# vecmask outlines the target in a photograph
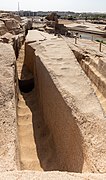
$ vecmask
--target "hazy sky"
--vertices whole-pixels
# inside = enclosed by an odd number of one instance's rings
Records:
[[[20,10],[29,10],[36,11],[40,10],[45,11],[52,11],[56,10],[61,11],[67,11],[84,12],[106,12],[106,0],[0,0],[0,9],[3,10],[17,10],[18,8],[18,1],[20,5]]]

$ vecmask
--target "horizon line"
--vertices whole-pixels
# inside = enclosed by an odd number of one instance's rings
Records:
[[[103,13],[104,14],[105,13],[106,15],[106,12],[102,11],[104,12],[98,11],[76,11],[62,10],[44,10],[46,11],[42,10],[19,10],[21,13],[21,11],[25,11],[38,12],[65,12],[78,13]],[[4,11],[13,12],[18,12],[18,10],[8,10],[0,9],[0,11]]]

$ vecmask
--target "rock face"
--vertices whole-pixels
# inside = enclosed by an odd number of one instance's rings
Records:
[[[46,23],[47,26],[45,28],[46,32],[51,33],[60,34],[65,35],[66,32],[67,34],[67,30],[65,26],[63,25],[65,24],[59,24],[58,21],[58,15],[55,13],[51,13],[51,14],[46,17],[46,18],[48,21]]]
[[[54,13],[52,13],[45,18],[49,21],[53,21],[57,23],[58,23],[58,15],[57,14],[53,12]]]
[[[65,39],[67,42],[69,47],[70,47],[78,61],[84,71],[89,78],[92,82],[94,89],[98,98],[99,99],[103,109],[104,109],[104,113],[106,114],[106,70],[105,72],[106,66],[106,60],[105,62],[106,57],[105,50],[106,52],[106,47],[102,45],[102,52],[99,51],[99,43],[90,41],[89,42],[85,41],[87,40],[79,39],[77,44],[76,45],[69,39],[65,38]]]
[[[58,169],[63,170],[75,172],[98,172],[102,173],[106,172],[106,121],[102,109],[98,100],[91,86],[91,82],[84,73],[76,59],[73,53],[67,45],[63,39],[52,36],[42,32],[35,31],[31,31],[31,37],[29,32],[26,42],[26,46],[25,63],[30,71],[34,72],[35,76],[35,81],[37,85],[36,92],[38,96],[39,105],[42,116],[46,125],[49,129],[52,137],[58,164]],[[30,54],[30,58],[28,58],[28,54]]]
[[[17,168],[18,161],[17,160],[17,135],[16,116],[16,108],[15,89],[16,84],[15,79],[15,56],[14,51],[11,45],[2,43],[0,43],[0,171],[9,171],[16,170]]]
[[[6,33],[7,31],[7,29],[4,22],[0,20],[0,35],[2,35]]]
[[[13,33],[11,34],[16,35],[20,33],[25,33],[25,31],[31,29],[32,25],[32,21],[33,20],[29,19],[26,18],[22,20],[19,16],[14,14],[8,13],[0,13],[0,35],[4,35],[6,32]]]
[[[13,34],[17,34],[18,30],[19,32],[21,28],[20,29],[20,25],[19,21],[18,21],[13,18],[7,19],[7,18],[2,20],[4,21],[6,27],[8,30],[8,32],[12,32]]]
[[[27,35],[28,30],[32,28],[32,20],[30,19],[24,18],[22,19],[18,16],[14,14],[8,13],[0,13],[0,42],[7,43],[11,44],[13,46],[15,53],[17,59],[19,52],[19,51],[25,39],[26,33]]]

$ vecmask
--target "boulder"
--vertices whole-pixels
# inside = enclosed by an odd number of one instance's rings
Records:
[[[9,31],[12,30],[16,29],[17,27],[17,29],[21,27],[20,26],[19,21],[16,20],[12,18],[8,19],[6,19],[8,18],[4,19],[5,25]]]
[[[54,12],[53,12],[45,18],[49,21],[56,21],[54,22],[58,23],[58,15]]]
[[[1,20],[0,21],[0,36],[4,34],[8,31],[6,27],[4,22]]]
[[[9,33],[7,33],[2,36],[1,37],[3,43],[12,43],[13,41],[13,36],[14,38],[13,34]]]

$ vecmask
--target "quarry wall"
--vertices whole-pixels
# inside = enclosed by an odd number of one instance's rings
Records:
[[[17,112],[18,92],[19,91],[18,84],[18,77],[16,63],[16,58],[18,57],[19,51],[24,41],[25,37],[25,31],[32,27],[31,26],[30,21],[25,20],[27,21],[25,23],[23,20],[23,27],[25,29],[21,31],[19,28],[17,32],[16,35],[8,30],[7,29],[5,33],[4,27],[1,27],[0,30],[2,29],[3,34],[0,34],[0,85],[0,172],[7,171],[11,171],[18,170],[20,169],[19,148],[17,128]],[[10,23],[10,25],[12,29],[14,24],[12,24]],[[2,17],[1,21],[3,22],[4,19]],[[9,15],[8,13],[6,16]],[[15,28],[17,29],[17,26]],[[29,23],[30,25],[27,24]]]
[[[105,68],[106,64],[104,60],[99,59],[99,61],[96,61],[99,63],[95,63],[92,59],[89,58],[87,59],[85,54],[85,57],[83,52],[81,53],[80,51],[76,51],[74,48],[73,51],[75,55],[78,60],[78,61],[81,65],[82,69],[84,70],[87,75],[96,86],[100,91],[103,95],[105,98],[106,96],[106,79]]]
[[[17,84],[16,69],[15,62],[16,64],[16,59],[14,51],[12,45],[8,44],[0,43],[0,74],[1,72],[0,79],[0,171],[11,171],[19,169],[19,165],[18,148],[17,128],[17,115],[16,111],[17,97]]]

